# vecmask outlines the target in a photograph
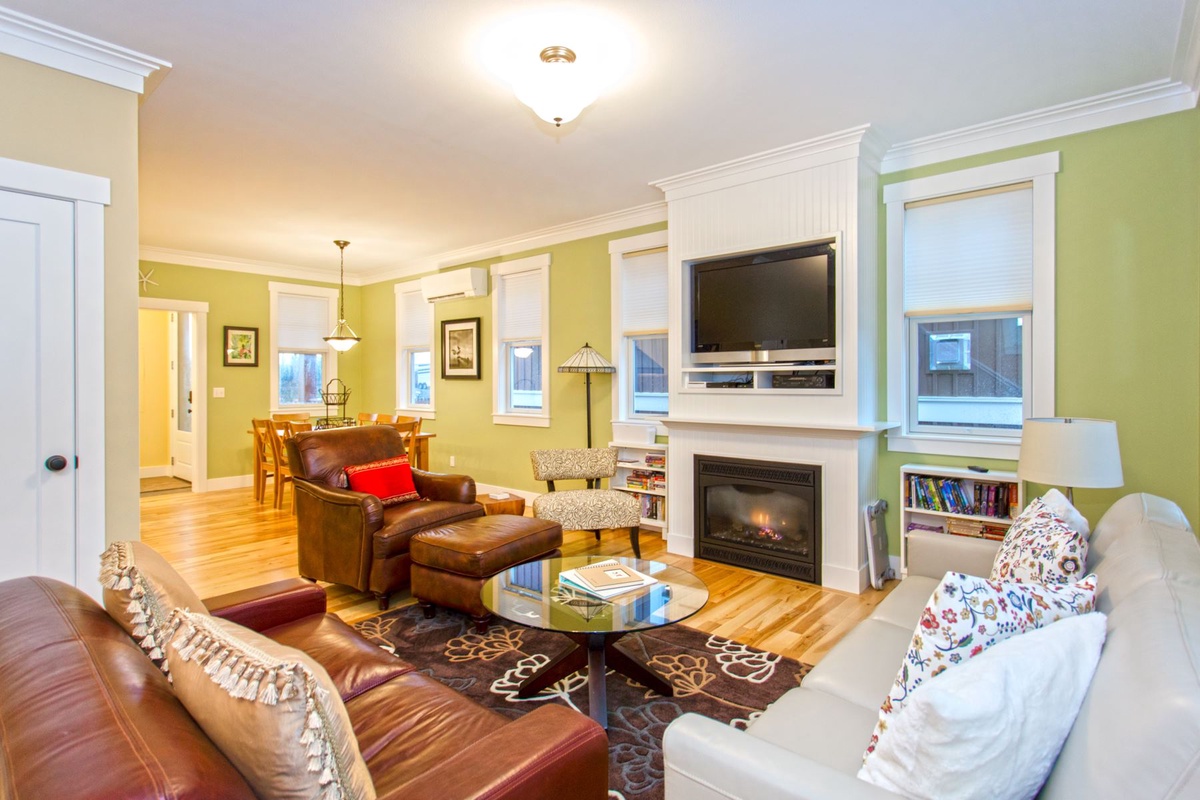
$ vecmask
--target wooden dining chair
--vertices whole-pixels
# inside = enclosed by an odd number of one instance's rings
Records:
[[[309,422],[311,419],[311,414],[304,412],[289,412],[285,413],[281,412],[271,414],[271,419],[277,422],[287,421],[300,422]]]
[[[300,432],[305,432],[313,430],[313,424],[308,421],[303,422],[289,421],[282,422],[283,438],[285,439],[290,438]]]
[[[388,423],[378,422],[376,424],[386,425],[397,430],[404,437],[408,453],[409,462],[412,467],[417,467],[417,444],[421,426],[421,417],[410,417],[404,422],[397,421]]]
[[[397,420],[391,415],[387,414],[376,414],[374,421],[377,424],[389,424]]]
[[[265,496],[265,487],[267,478],[275,475],[275,466],[273,450],[270,444],[270,437],[274,435],[276,421],[269,419],[252,419],[254,458],[254,488],[255,500],[261,503]]]
[[[375,413],[360,412],[357,416],[357,421],[358,425],[372,424],[376,422],[377,414]]]

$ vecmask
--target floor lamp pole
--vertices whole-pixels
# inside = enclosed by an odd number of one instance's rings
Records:
[[[591,450],[592,444],[591,419],[590,394],[590,373],[585,373],[586,412],[587,436],[586,434],[587,448]]]

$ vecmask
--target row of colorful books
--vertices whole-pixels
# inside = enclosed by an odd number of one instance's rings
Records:
[[[645,464],[649,467],[661,468],[665,468],[666,458],[665,454],[647,454],[644,459]]]
[[[627,488],[649,490],[664,490],[666,486],[665,474],[654,472],[649,472],[641,470],[632,470],[626,477],[625,481]]]
[[[665,509],[665,497],[654,495],[642,495],[640,514],[644,519],[661,520]]]
[[[958,478],[938,478],[929,476],[909,475],[906,503],[909,507],[958,514],[994,517],[1003,519],[1012,517],[1017,503],[1017,486],[1010,484],[1003,484],[976,482],[971,492]]]
[[[939,533],[1002,541],[1007,533],[1008,527],[1004,525],[992,524],[977,520],[970,520],[954,518],[949,518],[945,525],[933,525],[915,522],[910,522],[907,526],[907,531],[927,531]]]

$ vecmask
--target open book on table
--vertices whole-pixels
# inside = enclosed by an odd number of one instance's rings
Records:
[[[615,560],[611,559],[577,568],[561,571],[558,580],[576,591],[581,591],[605,599],[643,588],[652,584],[657,583],[657,579],[621,564]]]

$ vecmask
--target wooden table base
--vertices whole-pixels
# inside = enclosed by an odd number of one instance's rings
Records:
[[[641,661],[616,648],[615,644],[626,632],[611,633],[563,633],[576,644],[561,653],[521,684],[518,691],[518,698],[531,698],[546,688],[584,668],[588,667],[589,715],[607,730],[606,673],[609,667],[665,697],[673,696],[673,689],[670,684]]]

